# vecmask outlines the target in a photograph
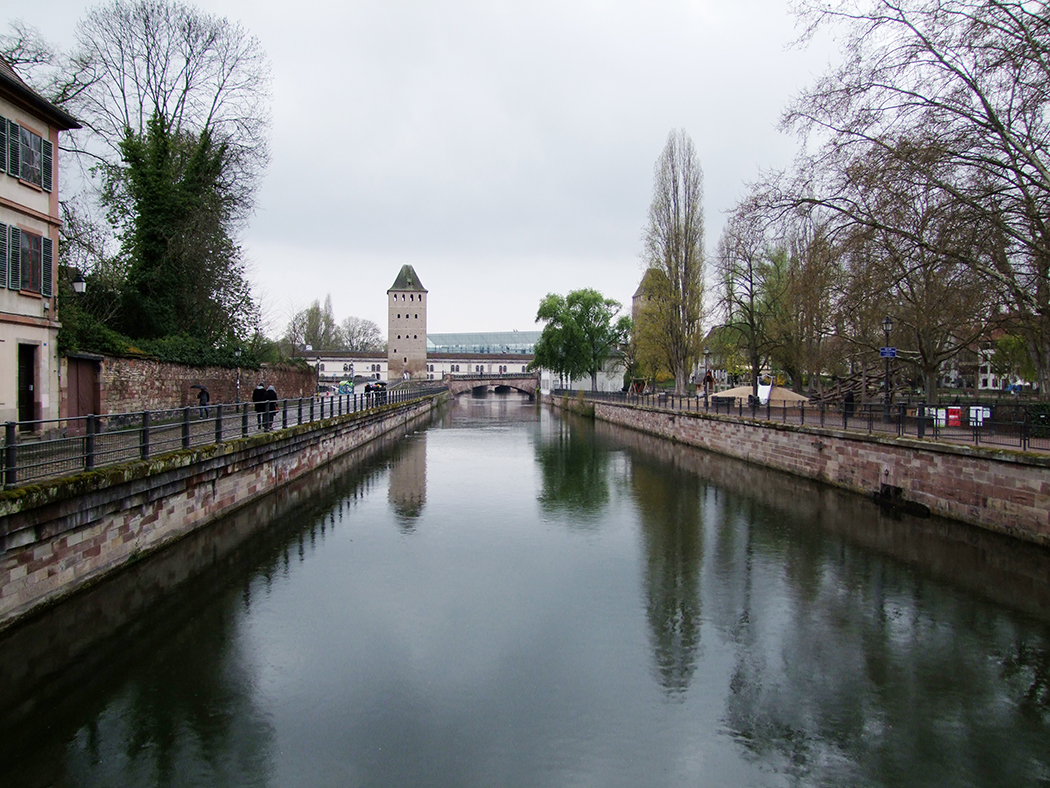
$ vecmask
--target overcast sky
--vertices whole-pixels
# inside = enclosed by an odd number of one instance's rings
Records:
[[[544,294],[590,287],[628,306],[642,272],[641,237],[652,192],[653,167],[671,129],[682,128],[692,137],[705,173],[706,251],[715,249],[725,213],[762,170],[789,165],[797,143],[775,128],[785,103],[826,69],[832,50],[825,42],[802,50],[788,46],[799,35],[786,0],[376,0],[372,2],[212,0],[196,5],[240,23],[260,39],[273,67],[272,160],[243,243],[273,334],[282,331],[290,313],[330,294],[337,320],[353,315],[375,321],[386,334],[386,293],[403,264],[411,264],[429,292],[429,332],[536,330],[535,312]],[[69,43],[85,2],[38,0],[20,6],[17,17],[60,46]]]

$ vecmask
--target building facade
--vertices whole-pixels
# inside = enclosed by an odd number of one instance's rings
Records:
[[[58,418],[61,399],[57,339],[59,325],[56,298],[60,217],[58,167],[59,133],[81,127],[73,118],[37,94],[0,57],[0,421],[29,421]]]
[[[388,301],[388,375],[390,379],[425,378],[427,354],[427,306],[426,299],[427,293],[411,265],[404,265],[391,288],[387,291]]]

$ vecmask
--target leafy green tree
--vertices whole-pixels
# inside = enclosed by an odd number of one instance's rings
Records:
[[[177,134],[159,114],[154,115],[143,137],[128,130],[122,145],[125,168],[112,174],[120,180],[110,188],[112,211],[123,212],[124,204],[116,192],[126,193],[131,220],[124,223],[122,254],[127,258],[127,276],[122,299],[122,331],[132,338],[158,338],[182,332],[211,344],[249,336],[256,315],[239,248],[229,236],[230,210],[218,186],[226,164],[226,145],[214,143],[207,129],[198,135]]]
[[[537,315],[537,322],[542,321],[546,324],[536,345],[532,368],[543,367],[569,380],[590,375],[593,390],[597,390],[597,375],[609,359],[620,354],[627,343],[631,328],[631,319],[626,316],[617,316],[622,305],[591,288],[570,292],[566,297],[556,294],[548,294],[541,303]]]
[[[1036,370],[1027,344],[1023,338],[1015,335],[1008,334],[995,341],[991,364],[992,372],[1001,377],[1017,377],[1027,381],[1035,380]]]
[[[644,275],[637,294],[631,343],[634,375],[655,383],[660,376],[666,374],[673,378],[669,371],[673,368],[673,347],[666,327],[670,318],[669,311],[671,307],[670,286],[663,268],[649,268]]]

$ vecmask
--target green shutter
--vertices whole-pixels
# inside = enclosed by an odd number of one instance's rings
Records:
[[[0,223],[0,288],[6,288],[8,284],[8,226],[4,224]]]
[[[52,239],[46,236],[42,238],[42,267],[41,294],[45,297],[51,297],[53,292],[52,284],[53,272],[53,246]]]
[[[20,147],[19,126],[12,121],[8,121],[8,162],[8,173],[15,177],[20,177]]]
[[[0,115],[0,172],[7,172],[7,155],[8,149],[7,145],[8,133],[8,120]],[[6,235],[3,241],[6,247]],[[6,258],[3,265],[6,267]]]
[[[42,138],[42,188],[47,192],[52,192],[53,156],[53,147],[51,142]]]
[[[21,290],[21,268],[20,263],[21,241],[21,232],[18,228],[10,227],[9,252],[8,287],[13,290]]]

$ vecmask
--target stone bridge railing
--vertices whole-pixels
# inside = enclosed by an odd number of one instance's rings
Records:
[[[453,396],[477,389],[503,386],[515,389],[534,397],[539,386],[539,379],[537,374],[508,373],[498,374],[471,373],[469,374],[445,375],[443,381]]]

